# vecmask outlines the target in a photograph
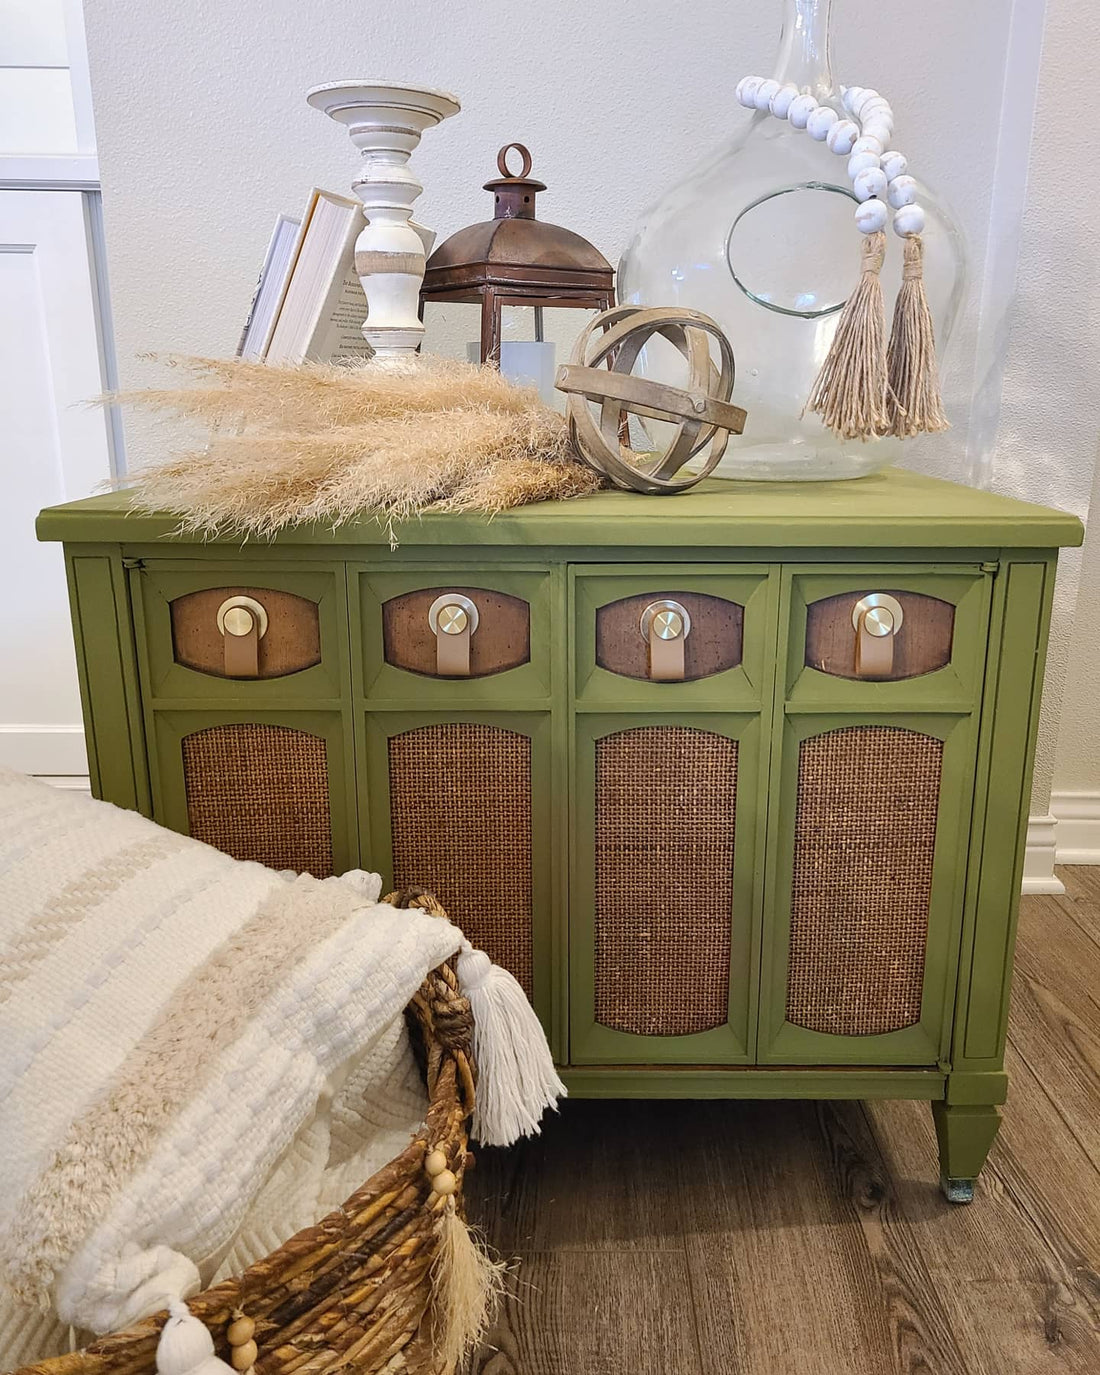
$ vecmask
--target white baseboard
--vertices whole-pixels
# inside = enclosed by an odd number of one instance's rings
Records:
[[[88,775],[37,775],[40,781],[62,790],[70,790],[90,794],[90,779]]]
[[[23,773],[56,777],[87,776],[88,768],[83,726],[79,724],[27,724],[1,723],[0,728],[0,765]]]
[[[1064,884],[1056,877],[1054,866],[1057,858],[1056,836],[1058,823],[1054,814],[1029,817],[1027,832],[1025,857],[1021,891],[1025,894],[1061,894],[1065,892]]]
[[[1051,812],[1057,821],[1056,836],[1057,863],[1072,865],[1100,865],[1100,790],[1089,791],[1054,791],[1051,796]]]

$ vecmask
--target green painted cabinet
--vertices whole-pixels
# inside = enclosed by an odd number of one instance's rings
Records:
[[[120,494],[43,511],[38,534],[65,543],[93,789],[247,859],[323,874],[373,866],[390,882],[433,887],[468,934],[518,977],[543,1021],[572,1093],[618,1097],[904,1096],[932,1101],[948,1197],[966,1199],[995,1134],[1006,1091],[1003,1051],[1029,785],[1057,548],[1081,542],[1081,524],[1065,514],[896,470],[848,484],[705,484],[668,502],[616,492],[496,516],[434,515],[405,527],[395,550],[374,521],[287,532],[267,545],[179,536],[172,517],[134,516]]]

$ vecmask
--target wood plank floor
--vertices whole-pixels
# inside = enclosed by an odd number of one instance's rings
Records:
[[[501,1253],[515,1258],[508,1299],[489,1342],[472,1367],[482,1375],[1100,1375],[1100,869],[1066,868],[1064,897],[1031,897],[1023,902],[1010,1035],[1010,1097],[1000,1135],[970,1207],[951,1207],[940,1196],[934,1136],[927,1103],[567,1103],[538,1139],[507,1151],[482,1151],[469,1182],[469,1210]]]

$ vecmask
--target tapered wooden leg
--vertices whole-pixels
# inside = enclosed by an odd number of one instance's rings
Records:
[[[1001,1124],[1001,1114],[995,1105],[951,1105],[945,1102],[933,1102],[932,1107],[939,1150],[941,1186],[949,1202],[963,1203],[972,1201],[975,1181],[982,1168]]]

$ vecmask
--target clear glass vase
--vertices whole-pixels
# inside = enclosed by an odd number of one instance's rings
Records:
[[[749,412],[744,435],[731,441],[715,475],[770,480],[857,478],[896,461],[905,441],[887,438],[865,442],[839,439],[803,408],[835,331],[840,310],[858,280],[861,237],[853,220],[855,201],[846,173],[846,160],[771,113],[738,110],[738,133],[669,190],[643,217],[618,267],[618,295],[622,303],[652,306],[677,305],[698,309],[713,317],[729,336],[738,362],[733,400]],[[829,61],[832,0],[784,0],[785,17],[773,77],[782,84],[792,83],[846,117]],[[955,320],[964,287],[965,255],[961,237],[945,204],[918,176],[918,200],[925,209],[925,284],[941,356]],[[659,339],[639,360],[634,371],[672,382],[678,367],[672,348]],[[901,276],[902,241],[890,232],[882,276],[888,321]],[[895,145],[904,148],[904,118]],[[876,73],[860,74],[862,79],[874,85]],[[742,74],[731,74],[730,91]]]

